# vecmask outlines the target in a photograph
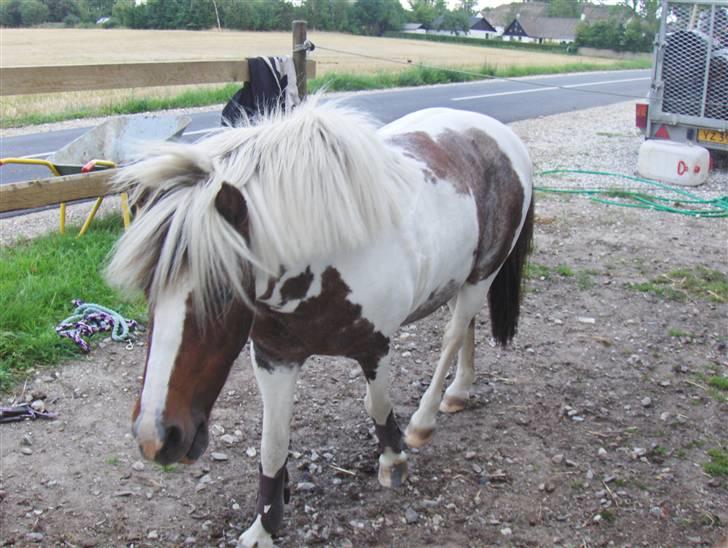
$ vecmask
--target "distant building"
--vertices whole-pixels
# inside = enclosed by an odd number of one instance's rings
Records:
[[[468,37],[486,39],[496,36],[498,32],[495,27],[488,22],[485,18],[479,15],[474,15],[469,18],[468,23],[468,29],[463,34]],[[444,21],[444,16],[438,16],[433,22],[430,30],[427,31],[428,34],[445,35],[449,35],[453,36],[461,34],[442,28]]]
[[[576,35],[576,31],[580,20],[575,18],[539,17],[521,17],[517,16],[504,30],[502,36],[504,41],[516,41],[542,43],[552,42],[559,43],[563,42],[568,43],[574,42]]]
[[[427,30],[422,23],[405,23],[401,30],[403,32],[417,34],[426,34]]]

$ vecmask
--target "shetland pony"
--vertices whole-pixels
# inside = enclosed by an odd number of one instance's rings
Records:
[[[254,126],[226,129],[195,144],[164,144],[120,174],[118,188],[131,189],[140,205],[140,214],[116,246],[107,274],[113,285],[146,292],[150,313],[149,342],[141,394],[133,411],[133,432],[144,456],[162,463],[195,461],[207,448],[209,414],[233,363],[247,341],[264,408],[258,495],[253,523],[238,539],[243,546],[271,546],[289,496],[286,466],[295,383],[306,359],[315,354],[349,357],[359,362],[366,380],[365,408],[373,420],[379,442],[379,483],[395,488],[408,478],[404,444],[419,448],[431,440],[438,410],[450,414],[464,409],[474,377],[474,317],[488,299],[493,337],[504,345],[514,336],[518,320],[523,268],[530,246],[533,225],[532,168],[527,149],[509,128],[481,114],[447,109],[428,109],[413,113],[377,130],[365,115],[335,104],[323,104],[314,97],[291,114],[273,113]],[[444,333],[442,351],[431,381],[402,436],[389,397],[390,342],[399,327],[427,316],[446,303],[453,313]],[[443,395],[445,376],[457,354],[457,374]]]

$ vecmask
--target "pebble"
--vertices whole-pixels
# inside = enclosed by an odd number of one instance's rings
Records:
[[[27,434],[22,437],[20,444],[22,446],[28,447],[32,446],[32,438]]]
[[[251,458],[255,457],[257,453],[256,449],[253,447],[248,447],[250,448],[246,449],[246,455]]]
[[[512,529],[509,527],[505,527],[500,530],[501,535],[505,536],[509,536],[512,535]]]
[[[309,482],[299,482],[297,485],[296,489],[299,491],[309,492],[314,490],[316,487],[315,483]]]
[[[660,419],[662,421],[668,421],[666,420],[670,417],[670,413],[668,412],[663,412],[662,414],[661,412]]]
[[[602,447],[601,446],[598,450],[598,457],[603,460],[605,460],[607,456],[607,451]]]
[[[218,424],[216,424],[211,427],[211,433],[216,436],[220,436],[224,434],[226,432],[225,431],[224,427]]]
[[[44,412],[46,408],[43,400],[37,399],[39,400],[36,400],[32,401],[31,406],[32,409],[38,412]]]
[[[192,545],[196,543],[197,541],[196,537],[190,536],[189,536],[185,538],[184,543],[186,545]]]
[[[26,539],[32,542],[42,542],[44,539],[44,535],[41,533],[36,532],[26,533]]]
[[[211,454],[211,458],[215,461],[226,461],[228,460],[228,456],[224,453],[220,452],[212,452]]]
[[[551,459],[553,463],[557,465],[561,464],[564,460],[564,455],[562,454],[556,454]]]
[[[653,506],[655,507],[651,507],[649,512],[653,515],[659,517],[661,517],[662,513],[661,508],[657,506]]]
[[[407,524],[412,524],[416,523],[419,519],[419,515],[413,508],[409,507],[408,507],[405,513],[405,519]]]
[[[641,401],[641,405],[646,408],[650,407],[652,405],[652,401],[650,397],[644,397]]]
[[[476,452],[472,451],[467,451],[465,454],[464,458],[467,460],[471,460],[472,459],[476,456]]]
[[[229,434],[225,434],[220,437],[221,441],[227,445],[232,445],[236,443],[236,441],[237,441],[235,437]]]
[[[33,453],[32,449],[31,449],[28,447],[22,447],[21,449],[21,453],[25,455],[32,455]]]
[[[155,530],[153,530],[149,532],[147,536],[148,539],[153,540],[159,539],[159,533]]]
[[[133,470],[138,472],[144,470],[145,466],[143,465],[145,464],[140,461],[135,461],[131,466],[131,467]]]
[[[406,351],[401,354],[401,357],[406,358],[411,356],[413,354],[409,351]]]
[[[595,318],[589,317],[577,317],[577,321],[581,323],[588,324],[595,324],[596,322]]]

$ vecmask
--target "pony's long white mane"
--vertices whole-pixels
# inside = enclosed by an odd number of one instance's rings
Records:
[[[195,144],[167,143],[155,147],[145,159],[122,170],[116,181],[119,190],[133,188],[132,202],[141,198],[142,211],[116,246],[106,275],[117,287],[144,289],[152,301],[162,288],[179,280],[184,273],[195,287],[194,296],[198,311],[210,312],[220,291],[230,291],[247,301],[245,286],[253,272],[275,274],[282,268],[291,269],[371,242],[378,234],[399,223],[398,196],[412,179],[407,162],[383,143],[370,119],[362,113],[312,97],[290,114],[275,112],[256,122],[254,126],[224,129]],[[216,210],[215,199],[224,182],[240,190],[246,202],[250,225],[250,243]]]

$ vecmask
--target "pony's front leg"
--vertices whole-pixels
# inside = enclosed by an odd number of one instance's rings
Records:
[[[289,494],[286,464],[289,446],[290,424],[292,414],[295,388],[301,364],[273,363],[265,358],[259,351],[256,356],[255,347],[251,345],[251,357],[256,378],[263,399],[263,427],[261,447],[261,460],[259,474],[259,489],[256,506],[256,517],[254,522],[238,539],[238,546],[264,548],[273,546],[272,538],[282,523],[284,503],[288,502]]]
[[[390,361],[388,355],[376,361],[376,368],[372,371],[368,360],[359,360],[367,378],[367,390],[365,400],[365,407],[369,415],[373,419],[379,444],[379,467],[378,478],[381,485],[385,487],[396,488],[402,485],[408,477],[408,471],[405,453],[403,449],[402,433],[396,421],[389,396],[390,376]]]

